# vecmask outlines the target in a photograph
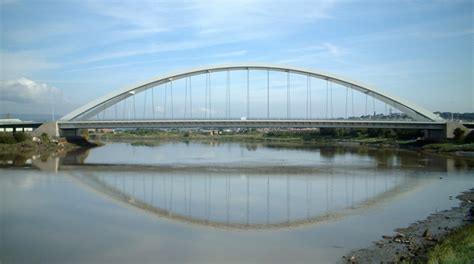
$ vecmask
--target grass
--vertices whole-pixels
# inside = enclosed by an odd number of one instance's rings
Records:
[[[474,224],[467,225],[468,226],[456,231],[448,236],[448,237],[429,251],[427,264],[439,264],[446,263],[459,264],[463,263],[469,264],[474,263]]]
[[[446,152],[465,151],[474,151],[474,143],[466,144],[462,144],[444,143],[440,143],[438,144],[430,144],[423,146],[424,151],[425,150],[433,151]]]

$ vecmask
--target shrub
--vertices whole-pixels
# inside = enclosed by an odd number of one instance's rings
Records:
[[[12,144],[16,143],[16,141],[12,134],[10,133],[0,133],[0,143],[3,144]]]
[[[471,132],[467,134],[464,139],[464,143],[474,143],[474,130],[471,130],[473,131],[469,131]]]
[[[26,133],[22,132],[16,132],[12,134],[14,135],[13,136],[16,142],[22,142],[26,141],[29,137]]]
[[[41,141],[42,142],[46,143],[49,142],[49,135],[48,137],[47,133],[42,133],[40,137]]]
[[[453,132],[454,135],[454,139],[458,141],[461,140],[462,136],[464,135],[465,131],[458,127],[459,128],[456,128]]]

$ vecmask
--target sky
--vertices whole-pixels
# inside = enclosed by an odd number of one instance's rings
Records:
[[[0,0],[0,113],[49,114],[54,101],[56,114],[62,115],[98,97],[125,86],[173,71],[208,65],[251,62],[279,64],[321,70],[373,85],[381,90],[416,103],[433,111],[474,112],[474,80],[473,57],[474,11],[473,1],[374,1],[326,1],[238,0],[232,1],[214,0],[160,1],[30,0]]]

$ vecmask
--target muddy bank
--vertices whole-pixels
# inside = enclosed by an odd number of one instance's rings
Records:
[[[441,241],[449,234],[458,229],[473,223],[474,217],[474,188],[455,197],[460,200],[460,205],[451,209],[435,213],[431,215],[426,219],[415,223],[405,228],[398,228],[394,234],[383,236],[371,246],[367,248],[354,251],[342,257],[339,263],[396,263],[402,260],[420,262],[425,262],[427,251],[432,247]]]
[[[51,157],[60,157],[64,156],[68,153],[76,150],[93,148],[102,145],[101,143],[90,142],[83,138],[74,138],[61,142],[54,141],[44,142],[34,142],[30,140],[13,144],[0,144],[0,167],[21,166],[25,165],[30,158],[34,157],[39,158],[42,160],[46,160]]]

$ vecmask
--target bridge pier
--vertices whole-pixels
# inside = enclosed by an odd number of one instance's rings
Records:
[[[424,136],[422,137],[426,140],[429,140],[440,141],[446,138],[445,134],[446,134],[444,130],[435,130],[425,129],[423,130]]]
[[[60,129],[60,136],[63,137],[74,137],[81,136],[80,133],[79,129]]]

